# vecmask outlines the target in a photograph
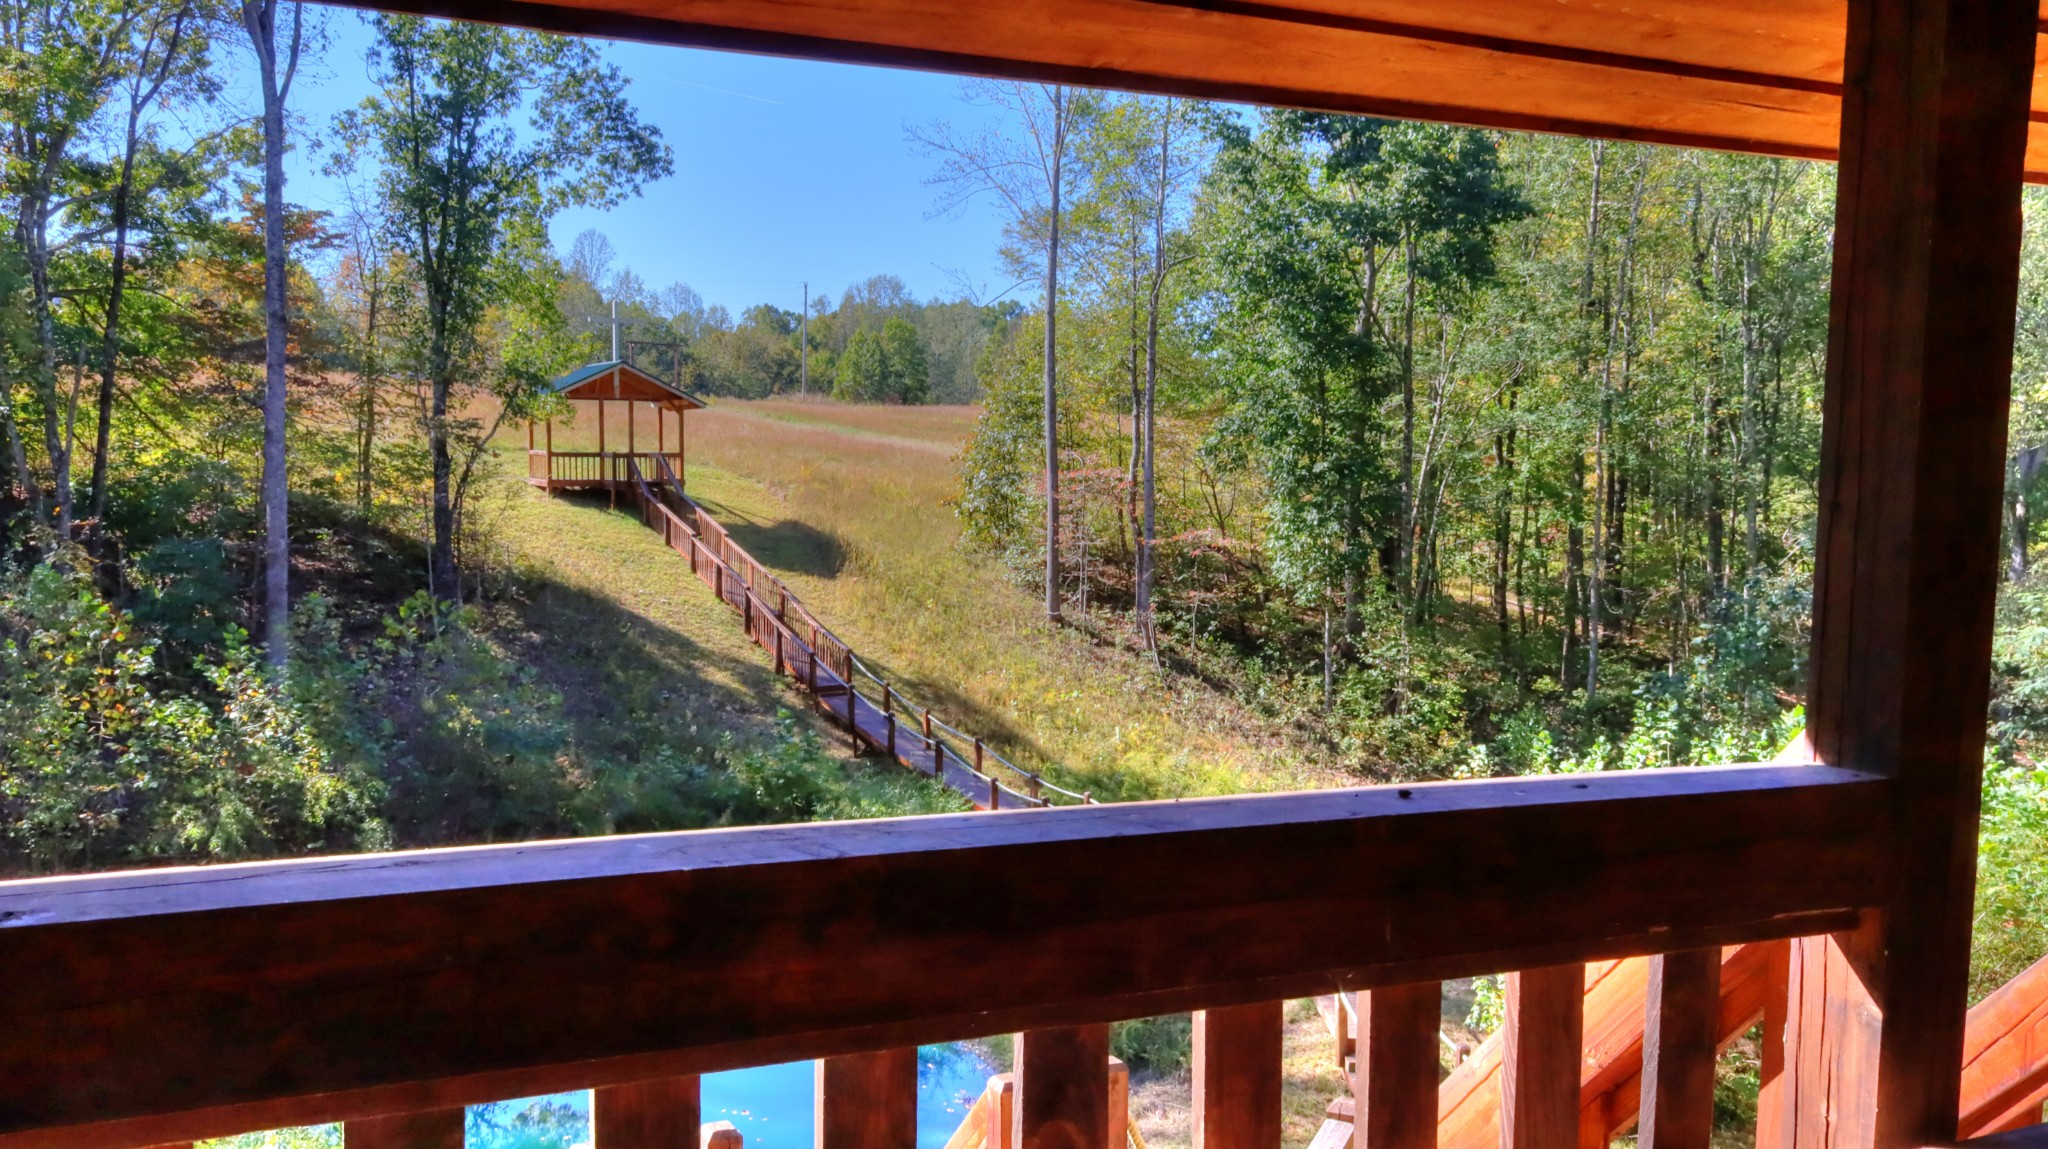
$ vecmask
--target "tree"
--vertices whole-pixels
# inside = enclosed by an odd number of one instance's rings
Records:
[[[880,339],[886,370],[885,398],[898,403],[913,404],[925,402],[930,392],[929,367],[922,338],[916,328],[906,319],[893,317],[884,322]]]
[[[263,557],[266,655],[272,666],[283,666],[287,658],[290,616],[289,591],[288,476],[286,455],[288,322],[287,303],[288,273],[283,195],[285,179],[283,161],[286,144],[284,109],[299,61],[304,29],[303,4],[292,2],[290,32],[280,61],[277,21],[281,0],[243,0],[242,18],[258,59],[262,97],[264,258],[265,378],[263,397],[263,455],[261,491],[264,509]]]
[[[1045,503],[1045,610],[1049,622],[1061,619],[1059,382],[1058,347],[1062,197],[1071,174],[1066,165],[1075,121],[1091,113],[1096,101],[1092,95],[1061,86],[978,81],[964,87],[968,100],[996,110],[1003,126],[965,137],[943,122],[912,133],[912,138],[939,161],[939,171],[928,181],[943,190],[938,214],[956,211],[972,198],[991,192],[1001,200],[1009,217],[1007,233],[1019,246],[1008,253],[1013,267],[1039,272],[1044,288],[1043,423]]]
[[[655,129],[642,123],[625,98],[627,79],[587,41],[472,24],[380,15],[370,65],[380,91],[342,121],[345,137],[374,147],[381,163],[380,190],[395,242],[419,276],[420,307],[408,354],[427,389],[424,418],[433,474],[430,588],[439,599],[459,599],[455,540],[460,508],[451,429],[456,393],[485,374],[480,337],[492,304],[514,293],[522,260],[506,260],[509,237],[544,235],[546,221],[565,206],[612,206],[673,169],[671,154]],[[531,378],[498,377],[516,404]]]

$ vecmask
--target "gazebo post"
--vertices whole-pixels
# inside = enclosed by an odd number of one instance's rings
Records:
[[[657,439],[657,454],[665,455],[665,428],[664,405],[655,403]]]
[[[635,433],[637,422],[637,402],[628,399],[627,403],[628,415],[628,453],[629,458],[637,454]]]
[[[545,476],[543,482],[543,491],[551,497],[552,493],[553,464],[552,455],[552,420],[551,416],[546,419],[544,436],[545,464]]]

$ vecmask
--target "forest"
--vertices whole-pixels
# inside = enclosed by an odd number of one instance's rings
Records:
[[[682,283],[650,288],[598,229],[557,247],[549,227],[568,208],[609,208],[659,185],[678,159],[633,103],[631,83],[591,41],[397,16],[370,17],[369,98],[319,123],[292,110],[294,80],[322,58],[331,14],[275,0],[62,0],[0,4],[0,438],[0,869],[15,872],[951,808],[949,798],[835,757],[795,720],[741,738],[633,701],[592,709],[533,618],[534,589],[489,513],[515,427],[570,415],[549,382],[608,353],[615,314],[624,355],[711,398],[975,406],[951,504],[973,555],[1031,598],[1035,622],[1121,656],[1171,692],[1218,691],[1340,780],[1377,781],[1767,760],[1800,731],[1834,189],[1827,165],[1030,85],[965,82],[958,107],[903,126],[936,215],[989,204],[1005,221],[999,260],[1017,284],[994,298],[919,299],[893,274],[733,315]],[[2008,942],[1998,969],[2048,948],[2048,903],[2024,871],[2048,854],[2048,583],[2035,574],[2048,435],[2048,200],[2029,193],[1991,738],[1985,913]],[[287,150],[310,153],[349,193],[346,211],[306,209],[284,182]]]

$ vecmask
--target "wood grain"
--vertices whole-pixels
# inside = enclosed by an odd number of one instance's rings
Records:
[[[1721,994],[1721,952],[1717,949],[1698,949],[1649,958],[1637,1142],[1641,1149],[1707,1149],[1713,1132],[1715,1076]]]
[[[1015,1037],[1014,1145],[1019,1149],[1109,1149],[1108,1026],[1099,1024],[1024,1031]]]
[[[1894,776],[1888,858],[1896,883],[1882,936],[1808,955],[1806,986],[1869,991],[1878,1017],[1829,1034],[1849,1043],[1827,1054],[1798,1050],[1797,1145],[1915,1149],[1955,1138],[1964,1030],[1976,849],[2021,230],[2019,186],[2027,155],[2039,12],[2036,0],[1851,0],[1849,9],[1822,445],[1808,732],[1818,760]],[[1799,1041],[1813,1035],[1806,1022],[1843,1012],[1820,1002],[1800,1009]],[[1827,1067],[1828,1079],[1806,1079],[1806,1067]]]
[[[825,1058],[816,1061],[816,1149],[915,1149],[917,1138],[917,1051],[913,1046]]]
[[[591,1121],[594,1149],[685,1149],[699,1142],[701,1122],[700,1079],[692,1074],[598,1088],[593,1091]]]
[[[1193,1024],[1192,1135],[1193,1149],[1272,1149],[1280,1143],[1282,1124],[1282,1060],[1284,1002],[1270,1001],[1194,1012]]]
[[[1439,1059],[1438,1052],[1442,1005],[1442,983],[1428,982],[1380,987],[1359,995],[1357,1047],[1358,1059],[1353,1084],[1355,1122],[1353,1149],[1435,1149],[1437,1137]]]
[[[984,1035],[1015,1028],[1096,1021],[1839,928],[1880,897],[1881,782],[1822,767],[1752,767],[1528,779],[632,837],[0,883],[0,1028],[0,1143],[137,1145]]]
[[[1583,1034],[1584,967],[1574,964],[1524,970],[1506,975],[1500,1083],[1500,1149],[1577,1149]]]

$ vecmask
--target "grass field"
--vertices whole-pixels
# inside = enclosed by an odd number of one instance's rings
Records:
[[[1305,765],[1306,757],[1228,699],[1194,682],[1165,680],[1146,660],[1076,629],[1047,626],[1037,596],[986,557],[965,551],[949,504],[956,487],[954,456],[973,425],[974,409],[963,407],[847,407],[823,403],[723,401],[691,416],[687,485],[763,563],[775,568],[864,658],[953,724],[984,736],[1011,757],[1105,798],[1160,797],[1305,787],[1332,780]]]

